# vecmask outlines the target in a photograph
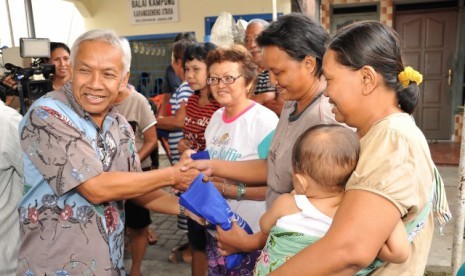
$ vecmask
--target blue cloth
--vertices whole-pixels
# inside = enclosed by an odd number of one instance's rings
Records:
[[[226,201],[211,181],[203,183],[204,174],[199,174],[190,186],[189,189],[180,196],[179,203],[193,213],[204,218],[212,224],[220,226],[223,230],[230,230],[232,226],[232,221],[234,220],[249,234],[253,233],[248,224],[238,215],[232,211]],[[232,269],[240,264],[244,256],[244,253],[236,253],[226,257],[226,265],[228,269]]]
[[[465,263],[463,263],[457,273],[457,276],[465,276]]]
[[[191,155],[191,158],[194,160],[199,160],[204,159],[209,160],[210,158],[208,151],[201,151],[197,152]]]

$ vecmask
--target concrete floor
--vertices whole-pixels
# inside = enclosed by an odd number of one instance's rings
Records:
[[[428,270],[435,271],[442,271],[451,272],[451,265],[453,241],[453,237],[455,230],[456,215],[458,204],[458,193],[459,195],[458,186],[459,178],[457,166],[438,166],[439,171],[445,183],[446,191],[449,204],[453,216],[453,220],[445,227],[443,236],[438,235],[440,234],[437,226],[435,230],[428,260]],[[465,262],[465,254],[462,253],[462,263]]]

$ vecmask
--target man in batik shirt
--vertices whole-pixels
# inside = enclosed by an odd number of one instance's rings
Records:
[[[73,46],[71,58],[73,69],[73,79],[60,90],[51,92],[35,102],[22,121],[19,129],[24,165],[25,194],[19,206],[21,239],[18,267],[18,275],[124,275],[123,249],[124,199],[132,199],[146,208],[160,210],[166,213],[179,214],[179,205],[171,196],[159,188],[177,183],[179,188],[185,188],[197,173],[193,172],[186,175],[179,173],[179,166],[147,172],[141,172],[139,159],[135,148],[134,135],[126,119],[115,111],[112,105],[120,90],[126,87],[129,78],[130,48],[111,30],[94,30],[85,33],[78,38]]]

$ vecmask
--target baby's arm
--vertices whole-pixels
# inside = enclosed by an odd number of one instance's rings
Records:
[[[219,242],[218,245],[220,254],[224,256],[239,252],[250,252],[256,250],[261,249],[265,246],[267,238],[271,229],[276,223],[279,218],[286,214],[290,214],[290,208],[295,205],[296,211],[292,212],[294,213],[298,212],[298,209],[294,202],[294,196],[290,194],[284,194],[279,197],[276,200],[268,211],[261,217],[260,222],[261,232],[250,235],[243,229],[234,222],[231,229],[227,231],[221,229],[221,227],[217,226],[217,232],[218,230],[217,238]]]
[[[283,216],[300,212],[295,203],[294,195],[290,194],[283,194],[278,197],[272,205],[270,209],[265,212],[260,219],[260,227],[262,232],[267,235],[270,233],[272,227],[276,224],[277,220]]]
[[[409,257],[410,253],[410,242],[408,241],[408,237],[405,226],[400,219],[399,221],[391,234],[388,238],[386,242],[381,249],[378,256],[381,260],[386,261],[392,263],[402,263],[406,261]]]

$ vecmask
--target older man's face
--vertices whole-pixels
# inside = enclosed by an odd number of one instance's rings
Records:
[[[105,41],[86,41],[81,44],[76,55],[73,66],[73,73],[72,86],[74,95],[77,101],[92,117],[99,126],[102,123],[111,106],[117,97],[120,90],[124,89],[128,81],[129,73],[123,75],[122,52],[106,42]]]
[[[256,38],[263,30],[263,26],[260,24],[252,24],[247,26],[245,34],[244,42],[245,46],[251,54],[254,62],[256,64],[259,66],[262,66],[262,53],[261,49],[256,42]]]

